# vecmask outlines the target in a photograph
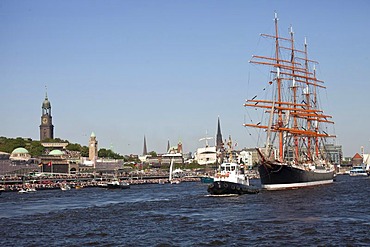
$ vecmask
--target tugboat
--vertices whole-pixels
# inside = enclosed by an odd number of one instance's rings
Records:
[[[232,157],[232,153],[230,150],[229,162],[225,162],[220,165],[219,172],[215,175],[213,183],[209,185],[207,191],[212,195],[231,195],[254,194],[259,193],[259,189],[250,185],[248,176],[245,173],[244,169],[244,165],[232,162],[231,163]],[[228,144],[231,151],[232,144],[230,136]]]

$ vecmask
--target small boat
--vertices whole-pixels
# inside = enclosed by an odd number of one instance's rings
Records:
[[[352,176],[368,176],[368,174],[363,166],[355,166],[349,171],[349,175]]]
[[[172,184],[179,184],[180,182],[181,181],[177,179],[173,179],[173,171],[174,161],[175,157],[181,157],[181,154],[177,153],[173,154],[168,154],[165,156],[170,157],[171,161],[170,164],[169,179],[168,179],[171,185]]]
[[[231,155],[231,151],[230,152],[229,162],[225,162],[220,165],[219,172],[215,175],[213,183],[209,185],[207,191],[212,195],[231,195],[254,194],[259,193],[259,189],[253,186],[250,186],[248,177],[244,170],[244,165],[232,162],[230,162],[232,159]],[[230,150],[231,150],[232,145],[230,137],[228,143]]]
[[[19,193],[28,193],[28,191],[22,188],[22,189],[17,192]]]
[[[214,182],[214,178],[210,176],[204,176],[200,178],[202,183],[204,183],[209,184]]]
[[[98,187],[107,188],[107,182],[99,182],[97,185]]]
[[[173,184],[180,184],[180,180],[171,180],[170,183]]]
[[[82,189],[83,187],[83,185],[75,185],[75,189]]]
[[[32,188],[28,188],[27,187],[26,192],[36,192],[37,190],[35,188],[31,187]]]
[[[71,187],[67,184],[62,184],[60,187],[61,190],[64,191],[71,190]]]
[[[107,183],[107,188],[110,189],[126,189],[130,188],[130,187],[129,183],[122,181],[114,180]]]

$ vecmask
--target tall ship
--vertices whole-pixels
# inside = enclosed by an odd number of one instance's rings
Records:
[[[334,124],[331,116],[324,113],[320,102],[319,92],[326,88],[323,81],[317,78],[316,67],[318,62],[308,58],[308,46],[305,38],[303,48],[296,48],[294,33],[291,26],[287,37],[280,36],[278,25],[278,18],[275,12],[274,24],[275,34],[261,34],[262,38],[272,39],[273,51],[271,56],[252,56],[250,63],[267,68],[268,78],[262,88],[265,98],[261,98],[257,95],[247,100],[244,106],[256,112],[262,111],[257,121],[251,119],[251,123],[245,123],[244,126],[258,129],[259,137],[265,143],[258,148],[258,169],[261,181],[261,188],[269,190],[274,190],[294,188],[332,183],[334,178],[334,167],[325,149],[325,144],[336,136],[329,133],[328,127]]]

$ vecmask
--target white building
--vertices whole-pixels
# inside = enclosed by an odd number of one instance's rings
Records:
[[[198,148],[196,153],[195,154],[195,162],[196,160],[199,165],[205,165],[212,164],[216,163],[217,157],[216,147],[206,147],[204,148]]]
[[[243,163],[245,164],[246,168],[251,169],[252,169],[253,165],[253,151],[243,150],[239,153],[238,158],[238,162]]]

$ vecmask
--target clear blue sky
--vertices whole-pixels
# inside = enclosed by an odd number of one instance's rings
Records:
[[[246,112],[243,106],[252,82],[248,82],[251,67],[248,62],[253,54],[259,54],[260,33],[272,33],[274,11],[278,11],[281,32],[287,32],[289,25],[293,25],[297,39],[308,38],[311,57],[320,62],[320,78],[326,81],[328,104],[327,113],[334,116],[337,144],[343,145],[344,155],[351,156],[363,146],[370,153],[370,111],[369,107],[370,81],[370,1],[243,1],[89,1],[14,1],[2,0],[0,4],[0,136],[38,139],[42,103],[47,85],[56,137],[87,145],[90,134],[94,131],[99,142],[99,148],[113,146],[114,151],[123,154],[140,154],[143,149],[143,138],[146,134],[148,149],[161,153],[165,151],[168,139],[173,146],[181,139],[186,152],[193,152],[202,144],[198,140],[208,134],[215,135],[219,115],[224,139],[230,134],[240,147],[252,147],[256,145],[243,126]]]

